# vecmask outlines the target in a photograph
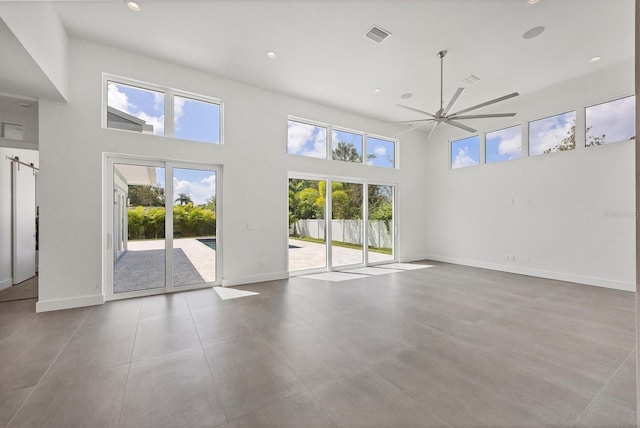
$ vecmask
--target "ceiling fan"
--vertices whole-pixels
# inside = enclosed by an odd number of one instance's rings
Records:
[[[393,137],[419,129],[433,123],[435,123],[428,137],[429,139],[437,127],[442,123],[460,128],[472,133],[477,131],[475,129],[459,122],[458,120],[505,117],[514,117],[516,113],[475,114],[469,115],[462,114],[518,96],[519,92],[514,92],[510,94],[449,114],[450,110],[463,92],[465,88],[459,87],[446,107],[443,107],[443,60],[448,51],[443,50],[436,53],[440,60],[441,75],[440,84],[440,107],[435,114],[405,105],[398,104],[399,107],[423,114],[430,118],[387,123],[388,124],[403,124],[421,122],[425,123],[401,132]]]

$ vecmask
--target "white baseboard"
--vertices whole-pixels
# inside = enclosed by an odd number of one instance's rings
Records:
[[[66,309],[89,306],[100,305],[104,304],[106,298],[101,294],[96,295],[76,297],[66,299],[44,300],[38,300],[36,303],[36,312],[45,312]]]
[[[425,259],[480,268],[499,271],[538,277],[556,280],[576,283],[619,290],[635,292],[636,288],[635,282],[628,282],[604,278],[588,276],[529,268],[520,266],[506,265],[470,260],[437,255],[427,255],[423,257],[415,260],[420,260]]]
[[[8,278],[1,281],[0,282],[0,290],[2,290],[11,287],[13,284],[13,278]]]
[[[270,281],[286,279],[289,278],[289,274],[286,272],[278,272],[280,273],[275,273],[260,275],[254,275],[248,276],[229,279],[222,279],[222,286],[226,287],[254,283]]]
[[[399,257],[397,262],[402,263],[407,263],[430,259],[430,256],[426,255],[422,256],[417,256]]]

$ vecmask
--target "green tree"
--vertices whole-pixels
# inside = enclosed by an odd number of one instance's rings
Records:
[[[146,221],[145,228],[145,236],[147,239],[151,238],[156,239],[164,237],[165,223],[165,211],[164,207],[154,207],[152,208],[148,208],[145,212]]]
[[[193,202],[190,196],[184,193],[180,193],[178,194],[178,198],[176,198],[174,202],[178,202],[181,205],[185,205],[189,203],[193,204]]]
[[[356,148],[352,143],[347,143],[340,140],[332,151],[332,156],[334,160],[346,161],[347,162],[362,162],[362,156],[358,152]]]
[[[574,120],[572,125],[567,132],[566,137],[561,140],[554,146],[543,151],[543,153],[547,154],[553,152],[562,151],[566,151],[575,149],[576,139],[576,131],[575,129],[576,125]]]
[[[594,127],[590,126],[586,129],[587,138],[586,145],[587,147],[595,145],[601,145],[606,144],[606,136],[607,135],[603,134],[600,136],[589,135],[591,130]]]
[[[204,205],[202,205],[202,208],[206,208],[215,213],[216,211],[216,197],[214,196],[210,196],[212,197],[208,198]]]
[[[336,190],[332,192],[332,214],[334,219],[345,219],[349,218],[349,211],[350,199],[348,194],[343,190]]]
[[[187,215],[187,224],[192,234],[196,236],[215,235],[215,230],[216,218],[214,213],[209,209],[198,207],[193,207]]]
[[[321,212],[318,208],[317,201],[319,197],[319,192],[312,187],[308,187],[301,190],[295,194],[294,198],[296,202],[296,209],[293,214],[299,219],[312,219],[321,218]]]
[[[128,212],[128,239],[132,240],[139,239],[143,239],[145,234],[146,217],[144,208],[141,206],[139,206],[134,209],[130,209]]]
[[[136,185],[128,185],[128,194],[130,206],[144,206],[148,207],[153,206],[165,206],[165,197],[164,188],[158,186]]]

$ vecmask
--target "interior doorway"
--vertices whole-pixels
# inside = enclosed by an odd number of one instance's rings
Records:
[[[24,283],[33,279],[30,284],[36,284],[33,288],[37,296],[38,246],[38,235],[37,231],[38,215],[36,191],[39,154],[36,150],[5,148],[0,148],[0,237],[7,237],[0,240],[0,290],[7,289]]]
[[[105,259],[105,294],[108,299],[140,296],[215,285],[219,283],[220,236],[218,232],[219,187],[220,170],[212,165],[117,157],[108,157],[106,163],[106,181],[108,198],[105,202],[107,233]]]

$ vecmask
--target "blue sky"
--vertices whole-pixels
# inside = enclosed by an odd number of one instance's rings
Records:
[[[576,119],[576,112],[573,111],[562,114],[542,119],[529,123],[529,156],[543,155],[545,150],[552,149],[562,141],[568,134]]]
[[[174,100],[174,136],[178,138],[211,143],[220,143],[220,105],[204,102],[175,95]],[[152,125],[155,135],[165,135],[164,101],[163,93],[110,82],[108,86],[108,105],[137,117]]]
[[[211,143],[219,143],[220,138],[220,107],[219,105],[177,96],[174,97],[174,136],[178,138]]]
[[[174,168],[173,187],[173,193],[172,202],[176,199],[181,192],[190,196],[195,205],[204,204],[211,196],[215,196],[216,188],[214,171]],[[161,188],[165,188],[165,168],[156,168],[156,181]]]
[[[477,165],[479,164],[480,154],[480,137],[477,135],[458,140],[452,141],[451,146],[451,168],[454,169]]]
[[[606,143],[618,142],[628,140],[635,135],[635,96],[628,97],[589,107],[586,110],[586,128],[592,127],[586,137],[586,142],[587,146],[594,136],[600,137],[604,134]]]
[[[367,164],[375,166],[390,168],[395,168],[395,143],[387,140],[371,137],[367,137]],[[369,155],[375,155],[375,157],[368,159]]]
[[[500,161],[520,158],[522,153],[522,146],[521,142],[522,132],[522,125],[517,125],[512,127],[492,132],[486,134],[486,163],[490,163]]]

